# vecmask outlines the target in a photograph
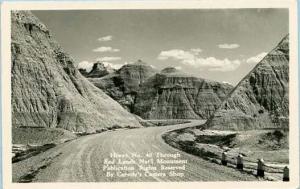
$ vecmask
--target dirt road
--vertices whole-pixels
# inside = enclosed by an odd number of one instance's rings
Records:
[[[26,164],[33,166],[47,157],[51,156],[51,153],[60,153],[60,155],[53,159],[51,164],[40,169],[33,180],[33,182],[102,182],[125,181],[129,182],[142,181],[206,181],[251,180],[255,180],[255,177],[238,171],[234,169],[211,163],[200,158],[175,149],[164,142],[161,136],[164,133],[171,130],[199,125],[204,121],[192,121],[191,123],[159,127],[153,127],[125,130],[120,130],[85,136],[75,140],[56,147],[47,152],[31,158],[14,165],[13,171],[16,171]],[[164,160],[163,154],[171,155],[176,153],[178,160],[187,162],[184,166],[184,170],[174,170],[174,166],[180,167],[184,164],[163,164],[166,167],[173,167],[173,173],[179,174],[170,174],[171,170],[160,170],[162,164],[157,162],[153,161],[145,165],[140,162],[141,157],[134,157],[130,156],[125,158],[130,162],[126,166],[133,166],[140,173],[137,175],[127,174],[128,171],[108,171],[115,174],[118,172],[119,174],[112,177],[107,176],[107,167],[104,167],[104,162],[108,162],[112,160],[111,155],[137,154],[143,156],[152,152],[153,158],[160,154],[159,158]],[[144,169],[148,166],[158,168],[158,170]],[[158,172],[161,174],[156,174]]]

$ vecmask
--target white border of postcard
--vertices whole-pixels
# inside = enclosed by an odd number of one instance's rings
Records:
[[[195,188],[223,188],[221,189],[230,188],[299,188],[299,160],[298,99],[298,70],[297,9],[297,0],[210,0],[188,1],[162,1],[94,1],[77,1],[61,2],[57,1],[47,2],[27,2],[3,2],[1,9],[1,31],[2,38],[1,51],[2,55],[1,59],[2,103],[2,139],[3,189],[15,189],[19,188],[26,189],[50,189],[57,188],[61,189],[65,188],[80,189],[89,187],[89,189],[110,188],[150,188],[173,188],[171,189],[186,188],[190,189]],[[289,86],[290,92],[289,97],[290,101],[290,147],[289,151],[290,163],[290,182],[259,181],[259,182],[254,181],[214,182],[140,182],[126,183],[122,182],[108,183],[103,182],[95,183],[23,183],[12,183],[11,143],[11,95],[10,80],[11,76],[10,65],[11,60],[10,43],[10,10],[45,10],[98,9],[215,9],[217,8],[289,8],[290,55],[290,79]]]

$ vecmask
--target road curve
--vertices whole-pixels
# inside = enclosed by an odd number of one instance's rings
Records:
[[[168,126],[143,128],[126,130],[120,130],[85,136],[51,149],[48,153],[62,153],[56,157],[50,165],[45,168],[40,170],[33,181],[36,182],[105,182],[124,181],[128,182],[145,181],[210,181],[255,180],[255,177],[228,167],[218,165],[204,160],[200,158],[186,153],[172,147],[165,143],[161,136],[164,133],[176,129],[195,126],[203,123],[203,121],[192,121],[191,123]],[[185,165],[185,170],[176,170],[175,172],[184,173],[177,175],[170,175],[170,170],[160,170],[160,167],[156,161],[146,165],[159,167],[158,171],[140,169],[146,164],[139,163],[140,158],[130,156],[125,158],[129,161],[134,162],[133,165],[140,175],[121,175],[110,177],[106,176],[107,172],[103,168],[105,159],[111,160],[110,153],[123,154],[130,154],[135,153],[143,156],[150,152],[154,155],[158,153],[163,154],[179,154],[179,159],[188,161]],[[179,164],[167,164],[166,166],[175,166]],[[163,174],[151,174],[159,172]],[[118,171],[122,173],[127,171]],[[37,156],[44,156],[42,154]]]

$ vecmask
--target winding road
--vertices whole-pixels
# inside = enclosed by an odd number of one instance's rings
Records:
[[[44,154],[39,154],[38,157],[32,157],[37,160],[24,160],[27,161],[37,161],[43,157],[47,157],[51,153],[61,153],[45,168],[39,170],[32,182],[105,182],[124,181],[128,182],[145,181],[206,181],[255,180],[255,177],[228,167],[218,165],[204,160],[200,158],[186,153],[172,147],[165,143],[161,136],[166,132],[177,129],[201,125],[204,121],[193,121],[189,123],[169,126],[155,127],[110,131],[98,134],[85,136],[58,146],[50,150]],[[115,166],[116,162],[120,163],[129,163],[124,167],[134,167],[135,171],[123,171],[108,170],[112,159],[115,159],[111,167]],[[158,163],[156,159],[169,160],[174,160],[173,155],[177,155],[175,159],[188,163],[173,164],[162,162]],[[111,158],[112,155],[125,157]],[[107,171],[114,174],[112,177],[108,175]],[[139,172],[137,175],[125,173]],[[162,164],[167,170],[161,170]],[[157,170],[150,169],[156,166]],[[123,161],[118,162],[118,158]],[[145,159],[144,163],[141,159]],[[136,157],[139,155],[143,157]]]

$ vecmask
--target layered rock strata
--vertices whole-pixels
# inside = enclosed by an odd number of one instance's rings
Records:
[[[134,113],[139,115],[144,118],[151,119],[207,119],[215,110],[232,88],[231,85],[194,77],[193,76],[182,73],[174,68],[169,67],[164,69],[159,73],[149,79],[141,85],[140,91],[137,95],[134,107]]]

